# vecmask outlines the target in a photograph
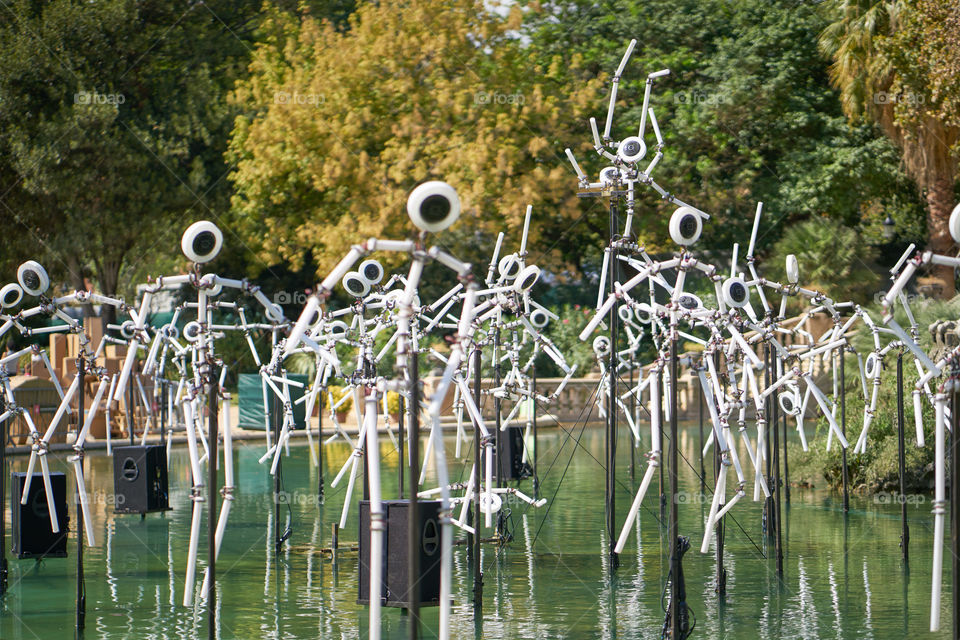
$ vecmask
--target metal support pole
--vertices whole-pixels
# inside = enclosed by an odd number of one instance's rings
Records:
[[[659,521],[661,525],[665,522],[665,514],[666,502],[664,490],[664,464],[660,464],[658,469],[659,477]],[[658,379],[658,391],[661,395],[661,407],[660,414],[657,421],[660,440],[661,444],[664,440],[662,401],[662,395],[664,387],[664,380],[662,367],[657,371]]]
[[[783,433],[783,446],[782,450],[783,460],[783,487],[787,504],[790,504],[791,495],[788,460],[788,417],[786,413],[781,413],[781,418]]]
[[[481,480],[483,476],[483,466],[481,462],[481,446],[479,425],[475,420],[474,425],[474,467],[475,471],[473,503],[474,513],[473,524],[475,532],[472,537],[472,551],[474,578],[474,585],[473,590],[475,607],[478,611],[482,604],[483,580],[481,561],[481,551],[482,523],[480,503]],[[475,401],[479,410],[481,395],[481,377],[482,355],[481,349],[478,345],[474,350],[473,355],[474,389]]]
[[[85,627],[85,593],[83,552],[84,548],[84,518],[79,495],[77,495],[77,515],[76,538],[77,542],[76,579],[76,629],[79,634]],[[85,413],[85,364],[82,357],[76,359],[78,382],[78,393],[77,434],[78,438],[83,424]],[[81,447],[76,452],[79,466],[82,470],[83,462],[83,451]],[[56,507],[49,505],[50,510]]]
[[[717,519],[715,531],[716,531],[715,561],[716,567],[715,588],[718,595],[721,598],[725,597],[726,591],[726,579],[727,575],[724,562],[725,523],[723,517]],[[715,491],[717,487],[719,476],[723,471],[722,459],[719,447],[715,442],[713,447]],[[720,372],[720,354],[715,352],[714,357],[716,371]]]
[[[8,418],[0,423],[0,596],[5,594],[7,585],[8,565],[6,554],[6,472],[6,448],[8,440]],[[0,392],[0,415],[6,411],[6,396]]]
[[[504,472],[501,451],[501,399],[498,394],[494,394],[494,401],[495,420],[494,439],[494,445],[495,455],[494,459],[495,479],[496,487],[500,488],[504,486],[503,480]],[[494,331],[493,369],[494,377],[494,389],[499,388],[501,381],[500,350],[500,329],[498,326]],[[478,398],[477,403],[479,408],[480,402]]]
[[[208,443],[209,447],[208,470],[208,559],[207,597],[208,635],[209,640],[215,640],[216,636],[216,540],[218,497],[218,479],[217,474],[219,429],[218,420],[218,380],[211,365],[210,370],[210,386],[208,396]]]
[[[404,496],[404,441],[405,437],[404,426],[405,401],[402,393],[399,397],[398,428],[398,498],[402,500]]]
[[[840,401],[841,421],[842,434],[846,437],[846,405],[845,398],[846,394],[845,373],[845,352],[843,346],[839,350]],[[842,504],[844,513],[849,512],[848,472],[847,453],[846,448],[841,447],[842,465]]]
[[[702,453],[704,446],[704,396],[702,384],[698,380],[699,390],[698,397],[698,416],[699,438],[700,481],[701,493],[705,493],[706,487],[705,476],[704,457]]]
[[[131,378],[128,382],[127,406],[128,412],[127,412],[129,436],[130,440],[130,447],[135,445],[134,433],[135,429],[135,401],[134,387],[137,374],[136,362],[134,362]]]
[[[630,373],[629,377],[630,399],[630,418],[635,420],[636,410],[636,399],[634,391],[634,361],[629,362]],[[630,444],[629,449],[630,453],[629,474],[632,484],[635,479],[635,455],[636,441],[630,438]]]
[[[420,533],[418,529],[418,499],[420,467],[419,462],[419,423],[420,401],[418,353],[410,340],[408,349],[409,387],[409,482],[408,559],[408,583],[407,588],[409,607],[409,639],[418,640],[420,636],[420,575]]]
[[[324,475],[323,452],[323,392],[326,389],[321,389],[320,393],[321,395],[318,412],[318,450],[317,454],[318,474],[318,500],[322,503],[324,496]]]
[[[676,327],[672,325],[670,341],[670,376],[671,380],[670,399],[670,433],[669,454],[670,512],[668,529],[671,569],[670,627],[672,640],[682,639],[681,630],[680,602],[681,556],[678,521],[678,379],[677,340]]]
[[[279,554],[281,550],[283,542],[281,531],[280,516],[280,504],[282,461],[282,454],[278,451],[278,463],[276,473],[274,477],[273,493],[275,512],[275,553]],[[267,397],[273,399],[273,406],[271,411],[272,419],[272,426],[274,437],[273,442],[279,448],[280,425],[281,419],[281,408],[278,400],[272,394]]]
[[[540,482],[538,471],[538,441],[537,418],[537,400],[536,396],[537,384],[537,379],[536,366],[534,362],[531,367],[532,375],[532,381],[531,385],[532,393],[531,399],[533,450],[532,451],[532,463],[534,494],[534,498],[539,500]]]
[[[772,419],[772,412],[775,401],[772,395],[765,400],[764,442],[765,464],[765,477],[768,487],[772,487],[772,458],[770,444],[770,423]],[[775,534],[774,529],[774,522],[773,495],[764,499],[763,516],[763,530],[768,538],[773,538]],[[772,366],[773,366],[772,350],[767,342],[764,349],[764,389],[769,388],[773,380]]]
[[[618,338],[619,324],[618,305],[615,301],[609,312],[610,338],[610,349],[608,375],[608,400],[607,407],[608,419],[606,439],[606,524],[609,544],[610,566],[615,569],[619,564],[615,548],[617,537],[615,509],[617,424],[617,408]],[[611,295],[616,292],[614,286],[618,278],[618,261],[615,241],[618,233],[618,212],[616,200],[611,198],[609,214],[610,257],[609,262],[608,282]]]
[[[778,405],[776,401],[771,399],[772,414],[769,421],[772,423],[773,441],[772,445],[773,451],[774,483],[774,514],[776,563],[778,576],[783,576],[783,562],[781,510],[781,487],[779,425]],[[771,357],[774,364],[779,364],[779,355],[773,353]]]
[[[897,418],[898,440],[898,473],[901,514],[901,531],[900,544],[904,564],[908,563],[909,557],[909,527],[907,521],[907,505],[903,497],[905,493],[905,453],[904,432],[905,428],[904,411],[903,368],[903,354],[901,350],[897,357]]]
[[[960,389],[955,380],[951,395],[951,414],[952,426],[950,436],[950,521],[952,573],[951,577],[952,585],[952,636],[955,640],[960,638],[960,558],[958,554],[960,550],[960,461],[958,461],[958,445],[960,445],[960,435],[958,431],[960,424]]]
[[[156,383],[160,385],[160,393],[154,395],[155,398],[159,398],[159,405],[158,407],[160,427],[160,444],[165,446],[166,440],[166,424],[167,412],[166,414],[167,404],[166,399],[167,387],[162,379],[159,379]]]

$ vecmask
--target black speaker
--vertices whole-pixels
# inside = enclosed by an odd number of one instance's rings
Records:
[[[527,464],[523,463],[523,428],[518,426],[510,426],[499,432],[493,474],[494,482],[500,477],[501,481],[514,480],[520,480],[532,475],[532,468]],[[485,465],[485,458],[486,448],[481,453],[481,463]]]
[[[12,473],[10,502],[12,515],[12,553],[19,558],[67,557],[67,535],[69,520],[66,495],[66,476],[62,473],[50,473],[50,477],[60,532],[55,534],[51,527],[47,502],[42,473],[33,474],[26,505],[20,504],[27,473]]]
[[[382,565],[383,570],[381,603],[385,606],[409,608],[413,601],[408,597],[409,517],[409,500],[392,500],[383,502],[385,528]],[[419,605],[424,606],[437,606],[440,600],[441,552],[440,500],[432,501],[418,501],[418,522],[417,531],[421,541],[418,546],[420,575],[418,582],[419,592]],[[370,502],[365,500],[360,503],[358,604],[369,604],[370,520]]]
[[[146,513],[169,510],[168,481],[165,445],[152,445],[150,446],[133,446],[117,447],[113,449],[115,492],[114,508],[116,513]]]

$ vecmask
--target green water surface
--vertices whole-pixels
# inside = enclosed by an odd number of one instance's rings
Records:
[[[693,544],[684,561],[689,604],[697,623],[691,638],[948,638],[951,624],[950,553],[945,553],[942,631],[928,632],[931,582],[932,524],[929,496],[912,497],[908,506],[911,538],[909,571],[901,562],[899,505],[893,500],[852,496],[850,512],[844,517],[837,495],[822,488],[793,489],[790,505],[784,507],[784,577],[778,580],[771,545],[761,531],[761,505],[746,498],[731,511],[726,542],[727,596],[720,600],[714,591],[715,557],[699,553],[710,496],[703,497],[695,470],[682,462],[680,528]],[[538,455],[546,507],[536,509],[508,500],[513,542],[500,550],[490,545],[482,551],[484,586],[482,612],[478,617],[472,601],[472,574],[465,546],[455,547],[453,638],[660,638],[667,543],[659,517],[655,480],[633,534],[613,575],[606,560],[602,429],[542,431]],[[346,485],[328,486],[350,452],[342,442],[325,447],[326,500],[318,506],[315,497],[318,479],[306,446],[293,445],[283,463],[283,482],[290,499],[281,511],[282,525],[289,521],[293,532],[279,557],[274,554],[274,511],[268,467],[259,464],[263,441],[236,442],[236,496],[217,568],[218,626],[221,638],[354,638],[367,636],[367,609],[357,603],[357,555],[343,552],[336,565],[319,550],[330,545],[331,524],[339,520]],[[145,517],[112,513],[112,460],[101,452],[87,455],[86,472],[93,505],[96,546],[85,551],[87,626],[84,638],[206,638],[206,609],[202,602],[189,609],[182,606],[190,518],[189,465],[185,448],[173,448],[170,463],[171,512]],[[73,636],[76,541],[71,533],[68,559],[11,560],[9,591],[0,604],[0,639],[66,638]],[[618,451],[617,521],[621,523],[646,463],[638,454],[635,484],[628,478],[629,450],[623,440]],[[397,454],[384,441],[383,479],[385,498],[397,497]],[[403,611],[386,608],[382,627],[384,638],[406,638],[407,620]],[[689,428],[681,436],[681,452],[693,461],[699,435]],[[437,609],[424,609],[424,638],[436,636]],[[343,545],[356,540],[356,504],[340,537]],[[465,463],[449,455],[453,480],[466,479]],[[50,454],[52,469],[70,473],[65,454]],[[203,523],[199,577],[204,565],[207,526]],[[12,470],[25,470],[25,457],[10,461]],[[520,489],[532,494],[530,479]]]

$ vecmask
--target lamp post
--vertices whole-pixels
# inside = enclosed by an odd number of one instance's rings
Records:
[[[882,223],[882,233],[884,238],[888,241],[892,241],[896,236],[896,230],[895,223],[889,213],[887,213],[885,218]]]

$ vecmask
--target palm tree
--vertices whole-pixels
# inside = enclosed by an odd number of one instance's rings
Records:
[[[933,56],[900,54],[915,53],[914,46],[925,40],[923,30],[938,28],[934,15],[943,11],[936,0],[827,0],[824,5],[829,23],[820,36],[819,44],[822,52],[831,59],[830,74],[832,83],[840,90],[842,107],[849,118],[873,120],[900,147],[906,171],[925,192],[928,209],[927,215],[928,249],[940,253],[950,253],[954,246],[947,227],[953,205],[957,166],[955,150],[960,134],[955,117],[943,116],[944,110],[937,107],[942,98],[929,92],[929,76],[945,73],[945,61],[954,65],[958,54],[947,47]],[[941,267],[932,273],[941,286],[940,295],[952,296],[954,288],[953,269]],[[957,7],[954,0],[946,4]]]

